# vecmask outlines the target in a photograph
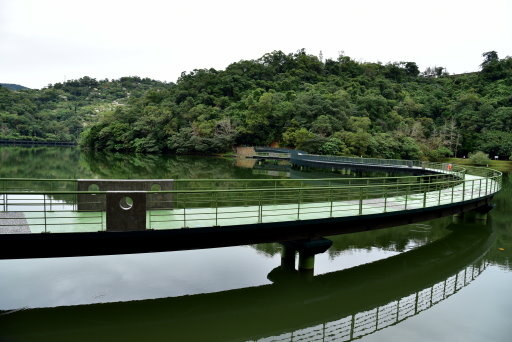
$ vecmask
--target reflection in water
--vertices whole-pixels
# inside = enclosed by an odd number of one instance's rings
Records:
[[[0,178],[31,178],[74,179],[78,178],[87,179],[103,178],[108,179],[145,179],[168,178],[175,179],[186,178],[190,179],[199,178],[269,178],[265,176],[253,175],[251,169],[236,166],[236,160],[228,158],[193,156],[152,155],[108,153],[85,153],[74,147],[40,147],[0,146]]]
[[[333,236],[327,237],[334,242],[332,246],[327,252],[328,256],[332,260],[338,257],[347,257],[347,253],[353,253],[356,251],[365,251],[370,252],[376,249],[396,254],[410,250],[427,244],[440,239],[444,237],[451,232],[445,228],[452,222],[451,216],[424,222],[420,224],[413,224],[402,226],[396,229],[386,229]],[[281,253],[283,247],[278,243],[264,243],[251,246],[263,254],[261,255],[274,256]]]
[[[207,179],[254,178],[314,178],[337,177],[387,176],[382,172],[366,172],[347,170],[338,170],[333,173],[309,170],[309,171],[292,170],[287,162],[258,161],[251,159],[240,159],[198,156],[187,156],[109,153],[86,153],[74,147],[51,147],[43,146],[31,147],[9,146],[0,146],[0,178],[11,178],[74,179],[78,178],[87,179],[155,179],[159,178],[182,179],[195,179],[200,178]]]
[[[360,337],[392,325],[396,327],[371,336],[378,339],[389,332],[407,332],[399,322],[438,303],[449,297],[453,299],[418,317],[421,329],[436,328],[446,333],[441,323],[448,319],[474,336],[474,340],[509,340],[511,333],[508,325],[496,323],[508,319],[511,305],[509,293],[495,288],[506,288],[512,266],[512,189],[508,175],[504,175],[503,189],[494,198],[495,207],[484,222],[451,224],[451,217],[406,226],[334,237],[332,249],[317,258],[316,276],[308,281],[294,272],[280,272],[278,267],[268,275],[275,283],[269,284],[265,276],[278,262],[281,247],[277,244],[254,245],[259,254],[255,256],[248,247],[217,250],[108,257],[93,259],[82,258],[28,261],[1,261],[0,266],[0,300],[4,309],[118,301],[124,302],[56,307],[4,312],[0,314],[0,340],[27,341],[154,340],[196,341],[257,340],[347,340]],[[280,172],[285,168],[257,165],[252,170],[245,165],[235,166],[235,160],[221,158],[120,155],[84,155],[72,148],[37,148],[0,147],[0,177],[93,178],[269,178],[265,171]],[[482,322],[465,312],[461,300],[469,306],[479,302],[469,294],[476,287],[481,296],[502,304],[482,309]],[[317,174],[291,169],[289,177],[314,178]],[[498,272],[504,282],[493,284],[492,272]],[[436,316],[434,323],[424,320],[433,310]],[[463,291],[459,291],[480,275],[478,282]],[[456,340],[460,335],[448,334],[446,340]],[[368,263],[384,256],[389,258]],[[44,276],[54,280],[41,281]],[[448,307],[458,313],[451,315]],[[488,339],[489,335],[503,338]],[[169,298],[146,300],[155,297]]]
[[[428,309],[453,295],[469,284],[485,270],[489,264],[486,260],[481,260],[467,267],[446,279],[422,290],[367,311],[359,312],[337,320],[327,322],[314,326],[275,336],[267,337],[257,340],[260,341],[320,341],[324,342],[331,341],[352,341],[399,323]]]
[[[114,336],[118,338],[143,339],[157,339],[165,337],[174,340],[200,341],[255,340],[274,336],[287,340],[314,340],[333,336],[337,338],[344,336],[347,340],[365,335],[401,321],[424,310],[449,297],[468,284],[485,269],[487,263],[483,259],[495,236],[480,224],[453,224],[448,228],[453,232],[430,244],[390,258],[348,269],[316,276],[310,280],[300,277],[293,271],[282,273],[274,284],[198,295],[120,303],[101,304],[8,312],[4,312],[0,318],[0,326],[6,337],[15,340],[29,341],[33,339],[53,341],[70,340],[79,341]],[[26,332],[26,326],[31,326],[31,333]]]

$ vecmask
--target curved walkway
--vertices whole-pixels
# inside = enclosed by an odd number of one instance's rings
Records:
[[[111,253],[125,253],[217,247],[308,238],[380,228],[449,215],[489,204],[492,197],[501,187],[501,173],[487,168],[458,167],[446,164],[404,161],[291,154],[292,164],[299,160],[322,165],[348,164],[352,159],[354,164],[376,167],[408,167],[424,170],[427,175],[351,179],[271,180],[160,180],[172,184],[174,190],[142,191],[138,190],[110,191],[22,191],[15,189],[26,185],[26,180],[0,180],[3,189],[10,189],[0,194],[0,232],[9,233],[0,236],[0,258],[3,246],[12,250],[10,242],[32,239],[34,246],[41,240],[52,241],[56,246],[69,238],[78,244],[84,239],[104,240],[95,247],[70,246],[64,254],[83,255],[107,250]],[[78,189],[80,180],[48,180],[52,189],[66,188],[67,182]],[[121,203],[119,198],[133,196],[134,203]],[[109,213],[113,204],[117,209],[117,217]],[[122,239],[128,239],[124,245],[118,245]],[[58,234],[25,234],[29,232]],[[42,180],[33,180],[32,184],[39,184]]]

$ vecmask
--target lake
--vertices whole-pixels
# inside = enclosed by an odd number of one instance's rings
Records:
[[[334,245],[326,252],[316,256],[314,275],[305,275],[281,264],[282,245],[276,243],[213,249],[143,254],[45,259],[0,260],[0,341],[85,341],[96,340],[151,341],[162,340],[185,341],[347,341],[355,339],[366,341],[506,341],[512,340],[512,297],[510,291],[512,284],[512,186],[508,175],[504,175],[503,189],[494,199],[495,207],[485,220],[470,214],[443,218],[400,227],[329,237]],[[83,154],[75,148],[0,146],[0,177],[53,178],[171,178],[175,179],[214,178],[308,178],[381,176],[383,173],[363,173],[346,170],[333,173],[316,170],[297,170],[282,162],[267,162],[219,157]]]

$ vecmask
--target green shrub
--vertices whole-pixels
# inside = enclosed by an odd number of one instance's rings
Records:
[[[471,153],[469,154],[469,158],[473,164],[478,165],[488,165],[490,162],[489,155],[481,151],[477,151],[473,153]]]
[[[426,153],[429,160],[434,161],[440,161],[452,155],[452,151],[449,148],[442,146],[437,149],[429,150]]]

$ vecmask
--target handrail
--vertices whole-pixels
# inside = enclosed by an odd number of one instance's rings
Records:
[[[0,228],[28,226],[43,232],[65,232],[67,228],[76,231],[77,225],[86,231],[105,230],[106,201],[110,193],[143,193],[148,203],[147,216],[149,220],[146,229],[164,229],[262,223],[268,222],[297,221],[321,218],[335,218],[431,208],[439,206],[458,204],[491,196],[501,188],[501,172],[487,168],[448,166],[452,164],[418,162],[423,166],[441,173],[433,175],[403,176],[367,178],[274,179],[229,179],[173,180],[175,187],[171,190],[147,191],[76,191],[58,189],[54,182],[64,182],[79,183],[77,179],[53,180],[10,178],[0,179],[0,212],[21,212],[22,216],[10,215],[0,215]],[[50,181],[50,190],[12,189],[5,183],[41,182]],[[225,188],[203,188],[204,182],[231,184]],[[319,156],[318,160],[335,160],[328,156]],[[191,188],[179,188],[188,183]],[[307,155],[312,159],[318,156]]]
[[[168,194],[191,193],[227,193],[229,192],[238,193],[242,191],[247,192],[279,192],[303,190],[339,190],[357,188],[374,188],[387,187],[391,188],[413,186],[426,186],[451,184],[456,185],[464,181],[458,180],[450,180],[452,181],[447,181],[424,183],[405,183],[383,184],[349,184],[341,186],[329,186],[307,187],[295,187],[273,188],[246,188],[224,189],[190,189],[168,190],[150,191],[152,190],[140,190],[128,191],[124,190],[114,191],[2,191],[2,194],[25,194],[38,195],[51,194],[55,195],[60,194],[64,195],[75,194],[107,194],[113,192],[124,192],[128,193],[132,192],[152,194]]]
[[[276,180],[281,181],[316,181],[335,180],[339,181],[356,179],[361,180],[372,179],[396,179],[416,177],[435,177],[439,177],[447,175],[445,174],[425,174],[427,175],[415,176],[410,175],[406,176],[373,177],[342,178],[341,177],[319,178],[311,178],[289,179],[258,178],[245,178],[241,179],[223,178],[201,178],[193,179],[195,178],[186,179],[178,178],[172,180],[175,182],[211,182],[218,181],[241,182],[248,181],[275,182]],[[61,179],[49,178],[0,178],[0,181],[65,181],[74,182],[80,179],[66,178]],[[136,180],[145,180],[147,179],[140,178]],[[152,180],[149,177],[148,180]]]

